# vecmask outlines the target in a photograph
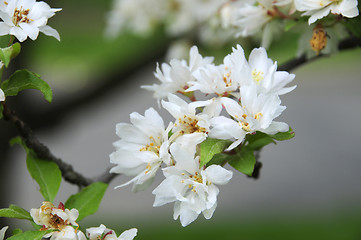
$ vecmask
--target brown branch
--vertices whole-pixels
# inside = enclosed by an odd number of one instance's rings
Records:
[[[304,64],[307,63],[311,62],[320,58],[328,55],[323,54],[307,59],[306,55],[305,54],[301,56],[293,59],[279,66],[278,69],[280,71],[291,71]],[[346,39],[339,42],[338,47],[338,48],[341,52],[343,50],[352,49],[357,47],[361,47],[361,38],[353,37]]]
[[[75,171],[71,165],[54,156],[50,151],[49,148],[39,141],[37,137],[34,134],[31,128],[3,103],[3,115],[5,120],[13,123],[16,127],[19,133],[27,147],[33,150],[39,158],[50,161],[55,162],[58,166],[60,170],[65,181],[77,185],[81,188],[89,185],[95,182],[100,181],[108,183],[116,176],[114,174],[110,174],[108,171],[101,175],[93,179],[85,177],[79,173]]]

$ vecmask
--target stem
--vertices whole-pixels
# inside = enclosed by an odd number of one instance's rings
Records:
[[[10,35],[9,44],[8,42],[8,47],[12,45],[15,39],[16,38],[12,35]]]
[[[33,133],[30,127],[24,122],[12,111],[8,108],[4,102],[2,102],[3,108],[3,115],[5,120],[13,123],[17,129],[25,143],[27,147],[33,149],[37,156],[42,159],[55,162],[58,165],[64,179],[68,182],[79,186],[79,188],[85,187],[95,182],[101,181],[108,184],[116,176],[108,171],[97,177],[93,179],[85,177],[73,169],[72,165],[66,163],[59,158],[55,157],[50,151],[49,148],[39,141]]]

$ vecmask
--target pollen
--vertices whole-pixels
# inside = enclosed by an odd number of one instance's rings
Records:
[[[259,118],[263,116],[264,115],[260,112],[259,111],[256,115],[255,113],[254,119],[258,120]]]
[[[150,151],[156,153],[159,157],[160,148],[161,140],[160,142],[160,137],[157,137],[157,141],[153,136],[150,136],[149,139],[150,139],[150,143],[146,145],[145,146],[140,148],[139,151],[143,152],[144,151]]]
[[[252,74],[252,77],[254,81],[258,84],[264,79],[264,72],[260,71],[258,71],[255,69],[254,69],[251,74]]]
[[[315,28],[313,29],[313,33],[310,43],[312,50],[316,52],[317,55],[319,55],[320,51],[324,49],[327,45],[327,34],[324,30],[321,24],[317,24]]]
[[[248,132],[250,132],[250,128],[249,123],[245,122],[240,122],[242,129]]]
[[[245,120],[247,118],[247,114],[243,114],[242,116]]]
[[[34,20],[32,20],[27,17],[28,13],[29,15],[30,9],[23,9],[21,6],[20,9],[16,8],[15,7],[14,13],[12,18],[12,22],[13,22],[15,26],[17,26],[21,23],[29,23]],[[5,2],[3,3],[6,5],[9,3]]]
[[[184,115],[183,118],[178,118],[178,126],[182,129],[178,132],[183,135],[184,134],[189,134],[193,133],[200,132],[206,133],[208,131],[204,128],[199,126],[198,123],[199,121],[195,117],[191,117]]]

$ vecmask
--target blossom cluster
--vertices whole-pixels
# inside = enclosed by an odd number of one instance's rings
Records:
[[[39,209],[32,208],[30,211],[31,216],[36,224],[42,226],[41,231],[50,230],[54,230],[54,231],[44,235],[44,238],[50,238],[50,240],[119,240],[131,240],[135,237],[137,233],[137,229],[134,228],[123,232],[119,237],[117,237],[115,231],[107,228],[102,224],[98,227],[94,227],[86,229],[86,234],[79,230],[79,226],[76,220],[79,215],[79,211],[76,209],[65,209],[64,205],[61,202],[57,208],[51,202],[45,201]],[[3,239],[7,227],[4,227],[0,232],[0,239]]]
[[[287,107],[282,106],[279,96],[293,90],[296,86],[286,87],[296,76],[283,71],[277,71],[277,63],[269,59],[264,48],[253,49],[247,62],[241,45],[237,45],[233,52],[225,57],[222,64],[216,65],[211,57],[202,57],[199,53],[198,48],[194,45],[190,50],[189,61],[174,59],[157,67],[155,74],[160,83],[142,87],[153,92],[161,106],[165,109],[175,118],[167,126],[160,115],[152,107],[146,110],[144,116],[134,112],[130,114],[130,123],[117,123],[116,132],[120,139],[113,144],[117,150],[110,155],[110,162],[116,164],[111,170],[112,173],[122,174],[133,177],[130,181],[119,186],[120,187],[133,183],[133,192],[145,189],[151,184],[158,169],[162,169],[165,179],[153,191],[155,198],[154,206],[160,206],[174,201],[174,219],[180,218],[181,224],[185,226],[193,222],[201,212],[207,219],[211,217],[217,205],[218,185],[223,185],[229,182],[233,173],[219,165],[200,166],[200,144],[210,138],[227,140],[231,142],[225,151],[240,148],[247,134],[254,134],[258,131],[270,134],[288,131],[289,127],[286,123],[274,121]],[[191,100],[186,102],[185,95]],[[182,99],[177,93],[183,95]]]
[[[21,42],[25,41],[28,37],[33,40],[37,38],[40,31],[46,35],[55,37],[59,41],[60,37],[57,31],[49,26],[47,24],[48,19],[55,15],[55,13],[61,10],[52,8],[45,2],[37,2],[34,0],[7,0],[5,1],[0,1],[0,17],[2,21],[0,24],[0,36],[7,35],[9,34],[14,36]]]
[[[307,21],[304,17],[308,18],[308,25],[316,23],[328,25],[330,29],[335,29],[337,24],[343,17],[348,18],[353,18],[359,15],[358,4],[358,0],[243,0],[212,0],[208,1],[196,0],[191,1],[181,0],[114,0],[114,7],[109,13],[107,19],[107,35],[111,35],[116,36],[122,29],[129,29],[134,32],[139,33],[146,33],[160,25],[164,26],[167,33],[172,36],[196,36],[199,40],[209,44],[213,42],[218,43],[223,43],[235,38],[252,36],[261,39],[261,46],[268,48],[271,44],[274,38],[281,35],[284,30],[290,28],[286,25],[293,21],[293,26]],[[319,21],[329,15],[341,16],[333,19],[330,24],[325,24],[326,21]],[[308,27],[304,26],[295,30],[298,33],[307,32]],[[299,51],[305,52],[302,45]],[[318,53],[321,49],[313,49]],[[308,33],[308,38],[306,42],[311,38]],[[337,43],[337,38],[332,41]],[[301,35],[300,40],[304,41]]]

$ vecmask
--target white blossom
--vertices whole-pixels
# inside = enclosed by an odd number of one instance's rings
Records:
[[[155,74],[155,77],[160,80],[161,84],[154,84],[151,86],[140,86],[143,88],[154,92],[154,97],[158,99],[158,100],[167,97],[169,93],[184,92],[189,86],[190,81],[194,80],[193,73],[198,69],[212,63],[213,61],[213,57],[206,57],[204,58],[200,55],[197,47],[193,46],[190,50],[189,55],[189,63],[185,60],[172,59],[169,64],[163,63],[160,68],[158,64]]]
[[[210,137],[222,139],[235,139],[235,141],[229,146],[227,150],[230,150],[236,147],[243,141],[246,134],[251,134],[257,131],[260,131],[269,134],[274,134],[278,132],[286,132],[289,128],[286,123],[273,121],[273,119],[279,116],[284,111],[286,107],[279,105],[282,103],[276,94],[266,94],[262,93],[258,95],[255,86],[245,86],[240,89],[241,98],[239,103],[232,99],[228,98],[222,98],[222,102],[227,112],[234,120],[223,116],[216,117],[211,120],[212,127]]]
[[[109,170],[112,173],[124,174],[128,176],[135,176],[133,179],[126,183],[117,187],[121,187],[134,182],[133,191],[137,191],[147,188],[151,183],[157,171],[163,162],[170,165],[170,157],[168,151],[168,134],[171,128],[171,124],[165,129],[163,120],[153,108],[150,108],[145,111],[145,115],[143,116],[138,113],[134,112],[130,115],[131,124],[127,123],[118,123],[116,127],[116,133],[121,139],[114,143],[116,151],[110,154],[110,162],[118,165]]]
[[[358,7],[357,9],[358,1],[356,0],[336,0],[338,1],[332,0],[295,0],[295,6],[298,11],[304,12],[303,15],[310,16],[308,23],[311,24],[324,17],[328,15],[329,13],[341,15],[348,18],[352,18],[359,15]]]
[[[137,230],[138,229],[134,228],[124,231],[118,238],[116,235],[115,231],[107,228],[106,227],[106,226],[102,224],[98,227],[95,227],[86,229],[86,234],[89,240],[96,240],[100,239],[105,240],[132,240],[137,234]]]
[[[3,240],[5,235],[5,233],[8,228],[8,226],[3,227],[0,231],[0,240]]]
[[[21,43],[29,37],[30,39],[34,40],[38,37],[39,31],[46,35],[55,37],[56,39],[60,41],[60,37],[57,31],[49,26],[47,24],[48,19],[62,9],[57,9],[51,8],[47,3],[43,2],[37,2],[34,0],[9,0],[5,1],[0,1],[0,18],[4,21],[0,23],[0,36],[9,34],[15,36]]]
[[[253,50],[252,51],[249,57],[248,64],[249,68],[247,73],[249,77],[243,79],[252,80],[250,81],[256,84],[258,93],[269,93],[273,94],[282,95],[294,90],[297,86],[288,87],[284,87],[289,83],[295,78],[295,74],[290,74],[285,71],[277,71],[277,62],[273,62],[269,57],[268,59],[267,53],[265,49],[261,47]],[[252,85],[252,83],[247,83],[244,85]]]
[[[61,202],[57,208],[50,202],[44,201],[42,205],[38,210],[34,208],[30,210],[30,214],[36,224],[43,226],[43,230],[56,229],[60,231],[55,231],[44,236],[47,238],[51,236],[51,240],[68,240],[77,239],[77,234],[73,226],[77,226],[79,225],[75,222],[79,215],[78,209],[65,209],[63,204]]]
[[[169,141],[176,141],[181,144],[186,144],[190,146],[196,146],[200,142],[206,139],[209,129],[210,124],[209,122],[210,116],[201,112],[202,113],[197,113],[197,108],[203,107],[211,103],[210,99],[209,101],[197,101],[188,103],[174,94],[168,94],[168,101],[162,100],[162,106],[176,119],[174,125],[172,129],[172,135]]]
[[[219,190],[215,184],[220,185],[226,184],[231,178],[233,173],[217,165],[212,165],[207,168],[199,169],[199,156],[194,157],[194,152],[192,153],[184,149],[176,143],[173,143],[170,148],[171,153],[175,160],[175,165],[162,170],[166,178],[152,193],[155,195],[154,207],[160,206],[175,201],[173,218],[176,220],[179,216],[182,226],[186,226],[195,220],[201,212],[207,219],[211,218],[217,205],[217,197]]]

